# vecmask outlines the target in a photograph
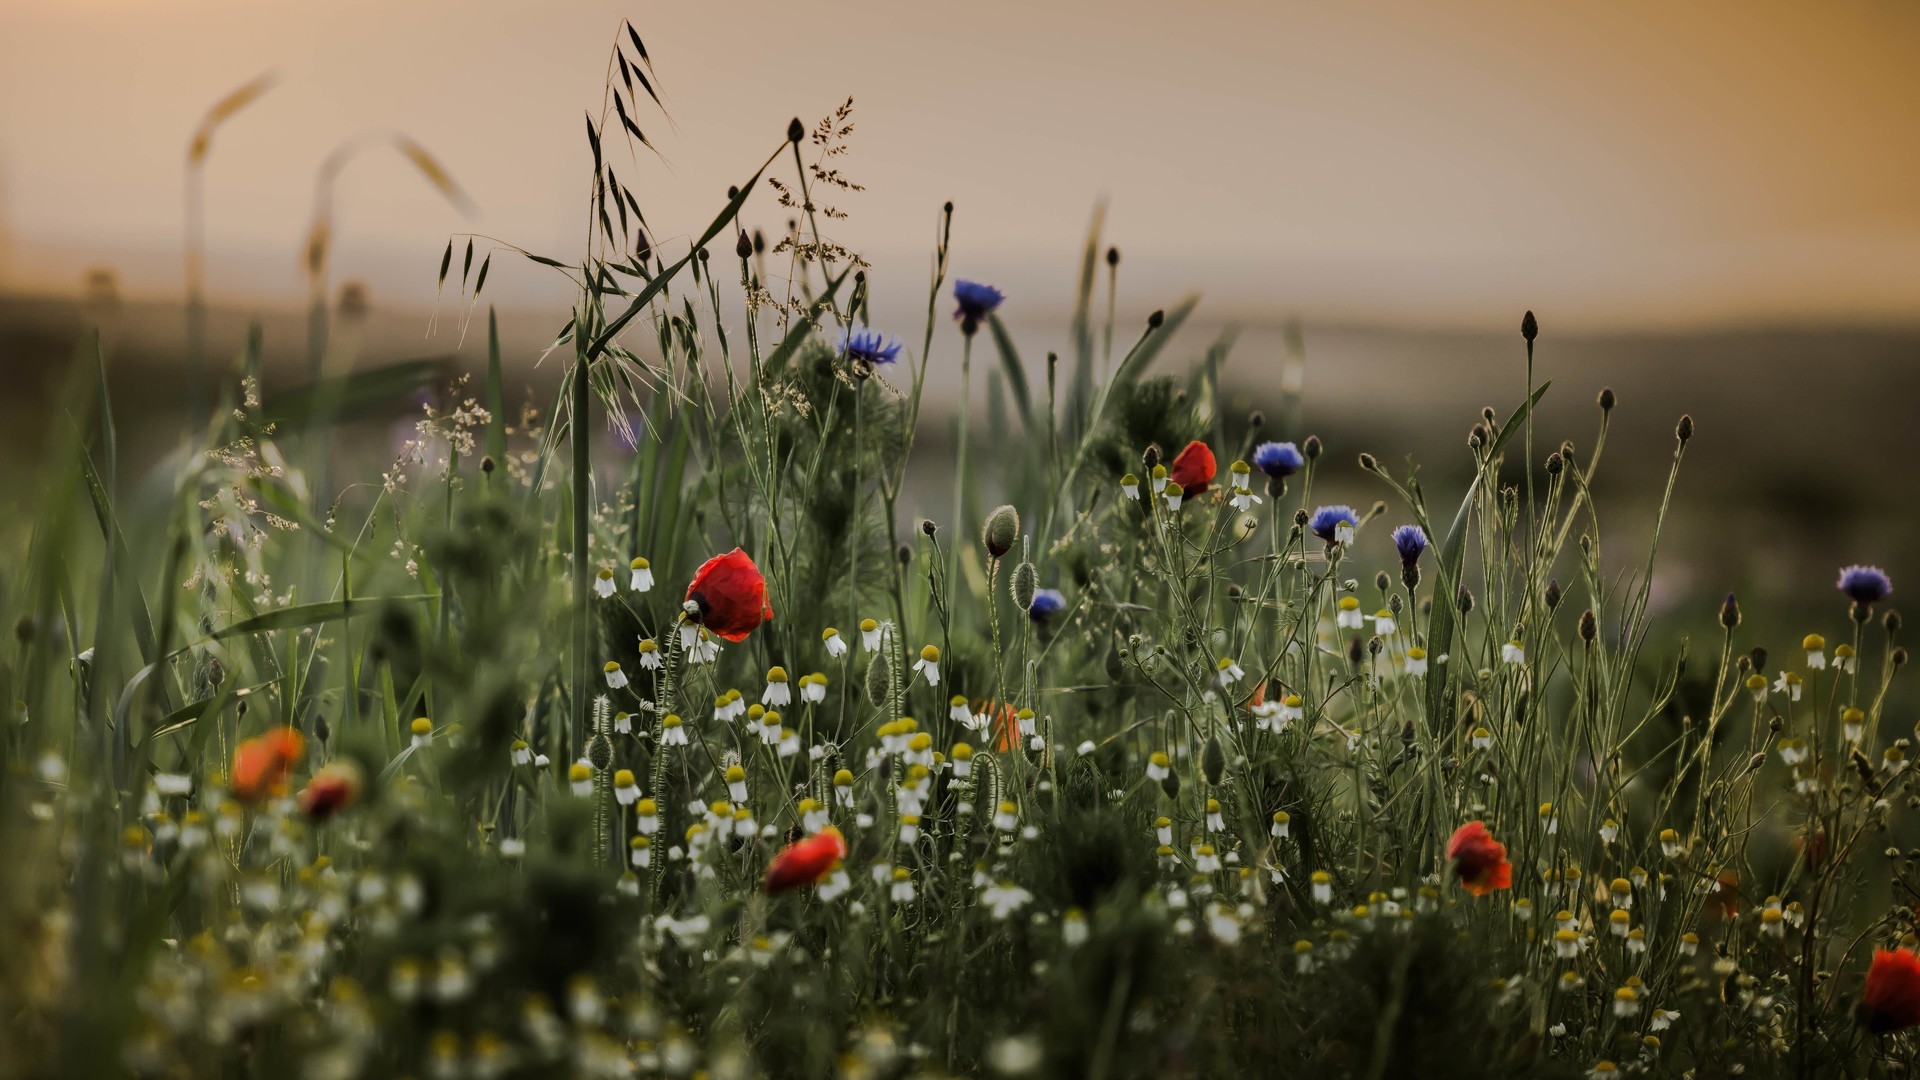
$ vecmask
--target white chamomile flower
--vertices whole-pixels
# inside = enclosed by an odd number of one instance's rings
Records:
[[[639,657],[638,664],[644,670],[660,670],[663,665],[658,644],[653,638],[640,638],[637,647]]]
[[[791,703],[792,696],[787,673],[783,667],[775,666],[770,668],[766,676],[767,684],[761,699],[761,704],[773,707],[785,707]]]
[[[1124,497],[1132,501],[1138,501],[1140,497],[1139,479],[1135,474],[1129,473],[1122,477],[1121,484]]]
[[[644,593],[651,589],[654,581],[649,561],[643,557],[636,557],[629,563],[630,575],[630,589],[635,592]]]
[[[616,584],[613,570],[609,567],[602,566],[597,572],[593,588],[596,594],[603,598],[612,597],[616,591]]]
[[[1341,629],[1362,629],[1365,621],[1358,598],[1349,595],[1340,597],[1337,603],[1336,626]]]
[[[1239,664],[1230,657],[1221,657],[1217,664],[1218,679],[1223,689],[1229,687],[1245,676],[1245,672]]]
[[[608,661],[603,668],[607,685],[612,689],[622,689],[628,685],[628,679],[622,670],[621,665],[615,661]]]
[[[938,686],[940,679],[939,665],[940,651],[935,645],[927,645],[920,651],[920,658],[913,666],[913,670],[920,672],[929,686]]]

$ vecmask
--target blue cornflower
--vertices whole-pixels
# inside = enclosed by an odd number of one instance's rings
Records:
[[[1057,589],[1040,589],[1035,592],[1027,612],[1034,622],[1043,622],[1063,609],[1065,605],[1064,595]]]
[[[871,367],[895,363],[903,347],[897,339],[887,339],[880,332],[869,329],[853,331],[850,327],[838,347],[840,354],[850,360],[861,362]]]
[[[1310,518],[1310,530],[1329,545],[1348,542],[1352,539],[1354,530],[1358,523],[1357,514],[1349,505],[1331,505],[1318,508]]]
[[[1841,569],[1837,587],[1857,605],[1869,606],[1886,598],[1892,591],[1891,581],[1887,574],[1876,566],[1852,565]]]
[[[994,311],[1004,299],[1004,294],[993,286],[958,278],[953,289],[957,305],[954,318],[963,320],[964,328],[972,328]]]
[[[1304,458],[1294,443],[1268,441],[1257,446],[1253,452],[1253,464],[1269,477],[1283,479],[1294,474],[1304,465]]]
[[[1408,524],[1397,527],[1390,535],[1404,567],[1416,564],[1430,543],[1425,533],[1418,525]]]

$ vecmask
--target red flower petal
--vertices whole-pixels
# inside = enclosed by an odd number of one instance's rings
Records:
[[[770,861],[763,883],[767,893],[778,893],[816,882],[825,877],[844,858],[846,851],[845,840],[836,828],[829,826],[818,834],[790,844]]]
[[[1858,1013],[1863,1024],[1872,1034],[1885,1034],[1920,1025],[1920,958],[1907,949],[1876,950],[1867,975]]]
[[[1496,841],[1482,821],[1473,821],[1459,827],[1449,840],[1447,856],[1454,861],[1454,871],[1465,889],[1472,895],[1482,896],[1511,886],[1511,866],[1506,857],[1506,847]]]
[[[733,551],[711,558],[699,568],[687,590],[686,599],[697,604],[700,614],[691,618],[722,638],[734,642],[744,640],[752,630],[773,618],[774,614],[768,602],[765,580],[749,556],[737,546]]]
[[[1197,496],[1206,490],[1216,474],[1216,460],[1210,448],[1203,442],[1196,440],[1184,447],[1174,459],[1169,471],[1170,479],[1181,486],[1186,497]]]

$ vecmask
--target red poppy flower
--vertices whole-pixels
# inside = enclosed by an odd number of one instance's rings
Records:
[[[356,801],[362,786],[361,771],[349,761],[338,761],[321,769],[314,775],[300,795],[300,809],[310,820],[321,821],[350,806]]]
[[[846,844],[841,834],[834,826],[828,826],[819,833],[788,845],[770,861],[764,880],[764,888],[769,893],[778,893],[817,882],[826,876],[846,855]]]
[[[285,794],[288,775],[304,754],[304,739],[298,731],[290,727],[282,727],[243,741],[235,750],[230,787],[235,798],[242,803],[253,804],[266,797]]]
[[[1216,471],[1216,460],[1209,447],[1203,442],[1197,440],[1189,443],[1174,459],[1169,471],[1170,479],[1181,486],[1186,497],[1194,497],[1204,492],[1214,478]]]
[[[774,614],[768,602],[765,579],[747,554],[737,547],[733,551],[709,559],[698,570],[686,593],[686,600],[697,605],[699,613],[689,617],[731,643],[744,640],[753,629],[773,619]]]
[[[1907,949],[1876,950],[1866,977],[1864,991],[1857,1009],[1858,1020],[1873,1034],[1885,1034],[1920,1025],[1920,958]]]
[[[1476,896],[1483,896],[1495,890],[1511,888],[1511,866],[1507,859],[1505,846],[1496,841],[1481,820],[1462,825],[1450,838],[1447,856],[1454,861],[1456,874],[1467,891]]]

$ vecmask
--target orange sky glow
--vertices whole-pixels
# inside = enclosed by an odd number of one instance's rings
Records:
[[[1468,323],[1537,306],[1567,325],[1612,329],[1759,319],[1920,320],[1920,6],[1898,0],[1831,3],[1464,0],[1460,2],[976,2],[935,5],[879,0],[638,4],[423,0],[341,3],[270,0],[0,0],[0,288],[72,292],[86,266],[114,266],[129,295],[163,298],[181,289],[182,167],[188,135],[210,103],[263,70],[277,72],[276,88],[219,132],[207,173],[211,287],[217,298],[248,303],[297,303],[315,170],[334,146],[364,129],[401,129],[438,155],[479,208],[470,221],[442,202],[396,156],[369,154],[351,164],[339,188],[336,276],[364,278],[380,303],[426,308],[447,235],[472,229],[565,260],[583,248],[588,160],[580,114],[597,105],[618,20],[630,16],[647,40],[673,122],[644,122],[665,157],[635,166],[648,216],[669,236],[695,231],[776,144],[792,114],[814,119],[853,94],[858,128],[844,170],[868,189],[848,196],[834,238],[874,260],[879,289],[922,290],[936,208],[955,200],[955,268],[1020,284],[1064,304],[1091,207],[1109,199],[1108,237],[1124,249],[1130,288],[1204,291],[1217,314]],[[531,264],[496,265],[489,287],[504,304],[564,302],[550,274]],[[768,197],[749,204],[746,220],[776,233],[785,214]]]

